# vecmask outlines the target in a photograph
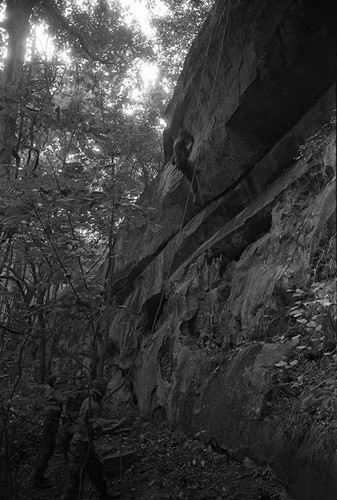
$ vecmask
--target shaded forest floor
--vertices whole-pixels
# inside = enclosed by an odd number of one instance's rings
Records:
[[[117,477],[108,479],[110,494],[119,491],[121,500],[177,500],[181,499],[192,500],[289,500],[280,481],[276,478],[270,469],[257,466],[254,462],[247,458],[241,463],[234,461],[226,455],[215,452],[210,445],[206,445],[196,438],[191,438],[172,431],[166,423],[154,424],[142,418],[134,411],[128,417],[127,427],[119,431],[117,435],[100,437],[96,445],[103,457],[129,454],[129,466],[121,476],[115,468],[114,473]],[[47,490],[33,490],[30,479],[34,468],[34,457],[23,467],[18,490],[13,498],[21,500],[55,500],[60,498],[63,483],[66,473],[66,466],[63,452],[57,448],[49,466],[46,476],[53,481],[54,487]],[[98,498],[96,491],[86,478],[83,499],[94,500]]]

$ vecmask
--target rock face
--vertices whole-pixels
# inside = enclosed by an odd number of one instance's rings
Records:
[[[126,221],[116,243],[114,265],[111,276],[115,310],[115,316],[110,327],[111,371],[116,388],[127,377],[123,390],[130,389],[143,412],[160,419],[166,418],[175,426],[194,433],[239,457],[249,457],[272,465],[286,481],[295,498],[309,500],[337,499],[337,431],[334,424],[337,411],[337,385],[332,382],[334,317],[331,310],[335,278],[336,225],[335,64],[334,25],[337,9],[334,2],[275,0],[242,0],[233,2],[218,0],[192,47],[166,113],[168,126],[164,134],[166,165],[139,202],[143,210],[141,222]],[[203,187],[204,207],[193,206],[187,182],[171,163],[173,139],[183,124],[194,134],[195,142],[191,157]],[[321,389],[326,396],[314,397]]]

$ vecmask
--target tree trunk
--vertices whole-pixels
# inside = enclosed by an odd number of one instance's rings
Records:
[[[115,187],[113,192],[111,216],[110,221],[110,229],[108,247],[108,268],[105,276],[104,289],[104,300],[103,317],[100,323],[100,330],[102,333],[101,347],[96,369],[97,376],[102,377],[104,374],[104,367],[109,345],[109,334],[110,326],[114,309],[112,303],[113,299],[112,292],[112,277],[114,269],[114,248],[115,212],[115,204],[116,200],[115,193]],[[112,165],[111,176],[113,182],[115,178],[115,165],[114,158],[112,158]]]
[[[22,87],[22,77],[26,45],[26,40],[29,33],[29,21],[33,8],[38,2],[38,0],[7,0],[5,16],[5,26],[7,30],[8,37],[7,48],[7,57],[5,61],[4,78],[0,83],[0,110],[1,114],[0,125],[0,179],[9,179],[11,175],[11,168],[13,161],[13,153],[15,142],[16,123],[19,112],[19,103],[28,91]]]
[[[38,322],[39,342],[39,346],[38,357],[39,361],[38,368],[38,383],[41,384],[45,383],[46,375],[46,326],[44,314],[41,310],[38,315]]]
[[[37,335],[38,345],[38,359],[37,382],[41,384],[45,383],[46,375],[47,360],[46,337],[47,332],[46,325],[45,313],[43,307],[45,302],[46,294],[46,290],[45,289],[38,291],[36,299],[37,316],[35,324],[34,329]],[[38,283],[38,276],[34,264],[31,265],[32,275],[35,283]],[[42,273],[39,273],[40,280],[42,277]]]

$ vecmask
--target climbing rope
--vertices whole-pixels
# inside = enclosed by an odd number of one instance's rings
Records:
[[[220,18],[220,24],[224,16],[226,8],[227,6],[227,15],[219,54],[217,61],[215,76],[213,82],[210,99],[209,98],[208,108],[206,116],[208,118],[210,110],[212,100],[216,81],[220,66],[220,62],[222,54],[225,38],[227,31],[228,19],[231,6],[231,0],[227,0],[227,2],[224,2],[223,9]],[[206,50],[206,54],[203,66],[202,74],[198,91],[198,95],[200,95],[203,83],[205,72],[211,41],[211,37],[209,37],[207,48]],[[197,111],[197,106],[194,113],[194,117],[191,124],[193,124],[195,120]],[[215,8],[213,14],[213,18],[215,18]],[[209,23],[212,24],[212,18]]]
[[[191,193],[189,189],[183,212],[179,229],[176,238],[176,240],[169,266],[166,279],[161,294],[160,299],[153,322],[150,335],[153,334],[156,322],[157,321],[162,304],[165,292],[170,276],[174,258],[179,242],[186,214],[187,208]],[[224,4],[221,16],[220,17],[220,24],[225,14],[226,9],[227,7],[227,15],[217,63],[215,75],[210,96],[206,118],[209,117],[215,86],[220,66],[220,62],[222,54],[228,24],[229,14],[231,7],[231,0],[227,0]],[[198,93],[200,96],[203,83],[208,56],[211,43],[211,36],[209,36],[206,52]],[[191,185],[193,185],[196,171],[196,162],[194,166]],[[196,106],[191,126],[194,123],[197,111],[197,107]],[[216,9],[214,9],[212,15],[213,16],[210,20],[210,26],[215,16]]]

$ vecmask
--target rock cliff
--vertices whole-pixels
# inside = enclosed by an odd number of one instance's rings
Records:
[[[167,418],[172,425],[194,434],[239,458],[247,456],[273,466],[287,483],[295,499],[320,500],[337,498],[337,408],[335,287],[336,283],[336,253],[335,26],[337,8],[334,2],[278,0],[218,0],[188,54],[173,97],[166,111],[167,128],[164,133],[165,166],[139,201],[141,215],[124,223],[115,246],[114,264],[109,277],[112,283],[114,315],[110,328],[110,369],[114,388],[126,380],[117,397],[133,397],[143,412],[158,419]],[[184,124],[193,134],[195,141],[191,157],[203,188],[203,207],[193,205],[187,182],[171,163],[173,139]]]

